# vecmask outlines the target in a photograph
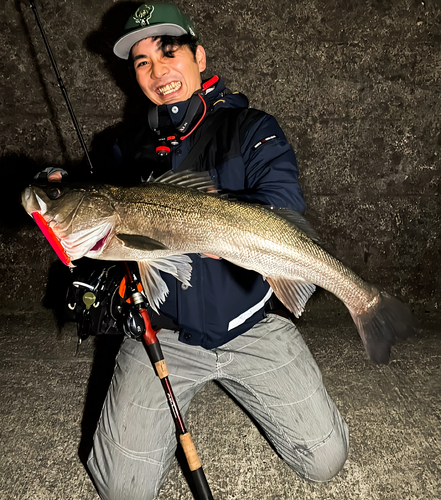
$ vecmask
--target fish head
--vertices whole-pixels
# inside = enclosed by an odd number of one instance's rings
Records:
[[[33,185],[26,188],[22,193],[22,205],[30,216],[37,211],[44,219],[46,223],[58,239],[71,260],[75,260],[85,256],[96,258],[101,254],[108,245],[111,238],[114,233],[118,219],[111,200],[104,188],[95,186],[77,187],[71,184],[55,183],[50,183],[46,185]]]

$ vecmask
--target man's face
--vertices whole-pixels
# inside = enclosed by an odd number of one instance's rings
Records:
[[[132,47],[132,55],[137,82],[146,96],[156,105],[169,104],[186,100],[196,91],[201,88],[201,72],[206,68],[206,61],[205,52],[202,46],[197,46],[196,57],[187,46],[177,48],[173,53],[174,57],[166,57],[159,46],[159,41],[151,38],[146,38]]]

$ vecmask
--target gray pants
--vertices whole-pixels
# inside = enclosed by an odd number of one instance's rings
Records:
[[[348,454],[348,428],[323,386],[321,374],[307,346],[292,322],[279,316],[269,315],[249,331],[219,348],[208,350],[178,342],[176,333],[163,329],[158,335],[170,375],[170,381],[183,416],[193,397],[208,380],[216,380],[245,407],[259,424],[280,455],[297,474],[306,479],[319,482],[328,480],[341,470]],[[88,466],[103,500],[153,500],[170,466],[177,444],[175,428],[161,384],[153,370],[142,343],[126,339],[117,357],[115,370],[94,438],[94,445],[88,461]]]

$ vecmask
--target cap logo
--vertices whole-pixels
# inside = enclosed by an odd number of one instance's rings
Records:
[[[134,21],[138,24],[143,27],[149,24],[149,21],[152,16],[154,10],[154,6],[145,4],[138,8],[133,16]]]

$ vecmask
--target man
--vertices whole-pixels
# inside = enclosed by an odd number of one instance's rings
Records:
[[[170,292],[156,321],[163,328],[158,335],[170,375],[170,380],[184,415],[192,398],[208,380],[216,380],[251,414],[284,460],[300,477],[317,482],[329,480],[342,468],[348,453],[348,429],[323,386],[320,372],[301,336],[290,319],[264,311],[272,292],[266,281],[254,272],[244,270],[214,256],[192,255],[192,286],[188,288],[169,275],[164,275]],[[248,100],[244,95],[230,92],[217,76],[202,82],[201,75],[207,63],[203,46],[197,45],[194,25],[176,6],[169,4],[144,4],[128,19],[125,35],[116,42],[114,52],[118,57],[128,60],[139,86],[151,104],[143,123],[129,124],[126,134],[114,145],[109,177],[134,180],[154,178],[169,169],[209,171],[217,188],[245,201],[305,211],[294,154],[275,119],[260,111],[248,109]],[[96,432],[88,466],[102,499],[109,500],[154,499],[169,468],[177,445],[174,424],[162,389],[141,343],[126,338],[117,357],[114,375]]]

